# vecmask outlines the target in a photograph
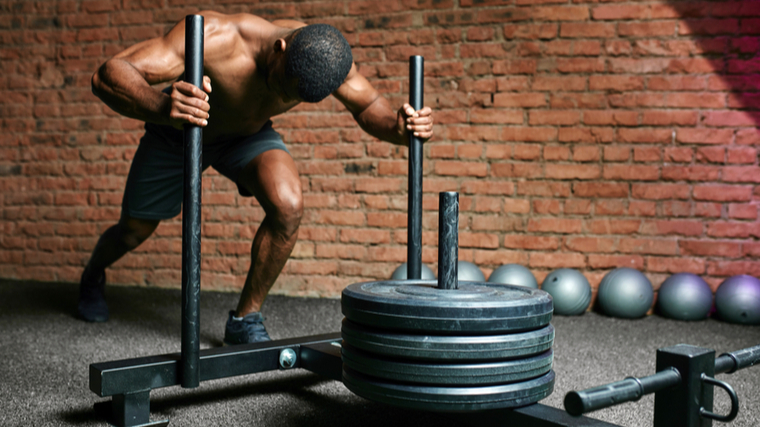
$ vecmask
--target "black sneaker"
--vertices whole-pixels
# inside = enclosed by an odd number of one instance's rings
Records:
[[[230,311],[227,323],[226,323],[224,343],[227,345],[235,345],[269,341],[271,340],[263,324],[264,318],[259,312],[252,313],[247,315],[241,320],[234,320],[234,311]]]
[[[87,275],[87,269],[82,276],[80,284],[80,291],[78,305],[78,317],[83,320],[89,322],[104,322],[108,320],[109,316],[109,311],[104,297],[105,277],[105,273],[103,273],[95,280]]]

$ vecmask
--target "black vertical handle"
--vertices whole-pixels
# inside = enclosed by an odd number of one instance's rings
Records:
[[[439,195],[439,231],[438,254],[438,289],[458,289],[458,236],[459,196],[457,192],[441,192]]]
[[[423,154],[422,140],[410,134],[409,140],[408,207],[407,279],[412,280],[421,280],[422,250],[422,158]],[[410,60],[409,103],[415,111],[421,109],[423,105],[423,88],[424,60],[422,56],[411,56]]]
[[[199,126],[186,124],[184,128],[184,177],[182,235],[182,318],[181,341],[181,387],[186,388],[194,388],[200,385],[200,361],[199,354],[200,318],[199,314],[200,284],[201,224],[201,183],[202,161],[202,130]],[[204,39],[204,17],[199,15],[187,15],[185,22],[185,81],[202,88]]]

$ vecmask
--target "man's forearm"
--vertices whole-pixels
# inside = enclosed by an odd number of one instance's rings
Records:
[[[92,87],[93,93],[112,109],[118,113],[128,117],[147,122],[166,124],[170,123],[168,112],[171,107],[169,96],[151,87],[139,72],[127,62],[116,59],[108,61],[99,68],[92,78]]]
[[[408,145],[408,141],[404,134],[398,132],[397,113],[391,107],[388,101],[383,96],[378,96],[368,107],[361,112],[354,115],[357,122],[364,131],[373,136],[384,141],[399,145]]]

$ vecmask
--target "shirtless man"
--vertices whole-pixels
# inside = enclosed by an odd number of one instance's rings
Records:
[[[284,266],[295,244],[303,209],[301,182],[294,162],[278,133],[272,129],[270,118],[285,112],[302,102],[318,102],[331,94],[346,106],[362,129],[378,139],[406,146],[410,132],[426,141],[432,136],[432,110],[427,107],[417,111],[405,103],[397,112],[355,68],[348,43],[338,30],[326,24],[307,25],[291,20],[268,21],[250,14],[226,15],[214,12],[202,12],[205,22],[203,90],[183,81],[185,28],[183,20],[162,37],[138,43],[105,62],[92,77],[93,92],[111,108],[122,115],[146,122],[146,131],[135,154],[125,189],[120,220],[101,236],[82,275],[78,313],[83,320],[94,322],[108,320],[108,310],[104,297],[105,269],[149,237],[162,219],[174,218],[181,211],[183,162],[182,127],[187,122],[203,127],[203,167],[212,166],[236,184],[241,195],[256,197],[266,214],[255,235],[251,250],[251,264],[236,310],[230,310],[225,332],[225,344],[237,344],[269,340],[260,311],[262,303]],[[174,81],[163,92],[151,85]]]

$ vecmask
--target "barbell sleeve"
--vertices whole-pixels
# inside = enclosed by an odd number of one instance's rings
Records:
[[[199,314],[200,302],[201,204],[202,142],[202,130],[199,126],[187,124],[184,127],[184,177],[182,219],[182,296],[181,357],[181,387],[186,388],[194,388],[200,385],[200,318]],[[204,48],[204,17],[200,15],[187,15],[185,22],[185,81],[202,88]]]
[[[458,236],[459,196],[457,192],[441,192],[439,195],[439,225],[438,276],[438,289],[458,289]]]
[[[750,367],[760,362],[760,345],[720,355],[715,361],[715,374],[724,373],[732,373],[738,370]]]
[[[675,386],[681,382],[681,376],[677,369],[669,368],[650,376],[639,378],[630,377],[620,381],[580,391],[571,391],[565,396],[564,403],[565,411],[574,416],[579,416],[585,413],[626,402],[638,400],[643,396],[652,393]]]

